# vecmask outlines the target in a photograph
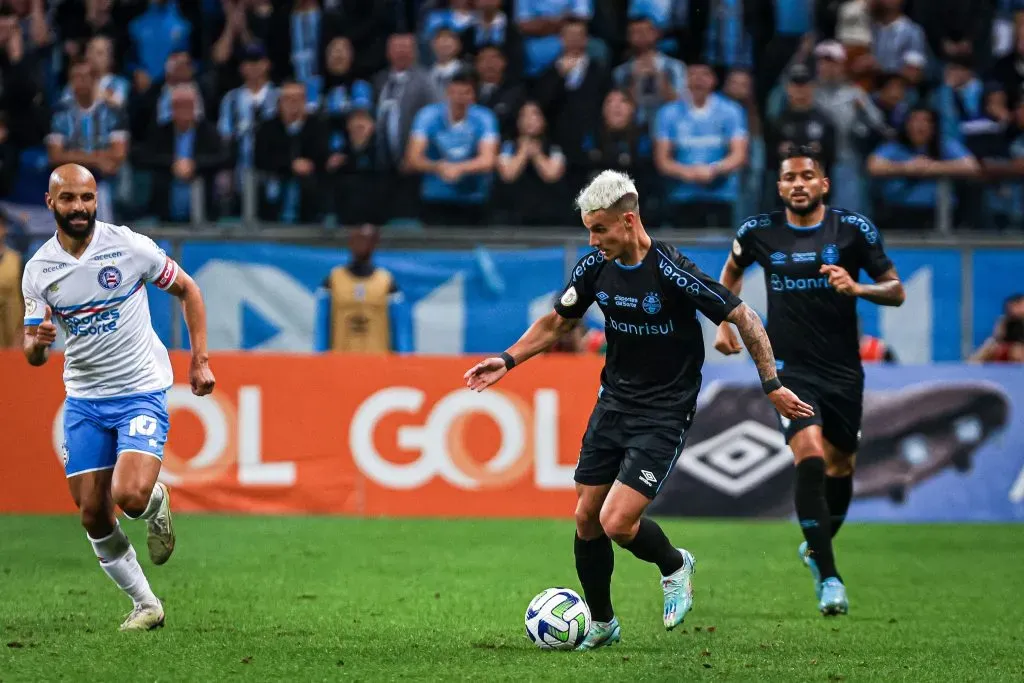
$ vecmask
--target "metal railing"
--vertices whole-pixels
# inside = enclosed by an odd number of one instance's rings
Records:
[[[211,235],[216,239],[244,234],[249,238],[261,241],[285,240],[290,242],[315,243],[337,239],[339,234],[334,217],[330,215],[322,225],[270,223],[258,219],[260,172],[247,169],[240,172],[239,194],[241,215],[214,222],[207,220],[204,182],[200,178],[192,182],[191,223],[174,228],[195,239],[205,239]],[[925,232],[909,230],[905,236],[895,233],[887,233],[887,240],[903,240],[932,244],[939,243],[958,234],[955,228],[956,196],[954,182],[949,179],[938,179],[934,230]],[[462,235],[469,231],[484,235],[488,243],[500,243],[508,239],[478,226],[449,230],[421,227],[414,221],[396,221],[389,224],[385,233],[388,239],[412,245],[422,245],[423,236],[429,236],[432,243],[435,239],[467,241]],[[519,228],[511,243],[522,244],[526,241],[533,245],[565,241],[562,237],[553,237],[547,228]],[[662,234],[672,234],[684,239],[714,238],[730,233],[732,228],[728,226],[718,229],[666,229]],[[564,225],[552,227],[561,236],[576,226]],[[1024,231],[1017,235],[1001,238],[1007,241],[1024,238]],[[979,214],[976,223],[984,222],[984,217]],[[993,239],[997,244],[1001,239],[996,235]]]

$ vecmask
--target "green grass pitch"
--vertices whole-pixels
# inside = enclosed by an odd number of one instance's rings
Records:
[[[167,627],[151,633],[123,634],[116,629],[131,604],[100,570],[74,517],[0,516],[0,681],[224,681],[427,680],[914,681],[1024,681],[1024,527],[1009,525],[848,525],[839,536],[838,559],[851,598],[851,615],[827,619],[817,615],[810,576],[796,559],[799,529],[790,523],[663,521],[670,538],[692,550],[698,559],[695,608],[681,628],[668,634],[661,624],[662,599],[656,569],[617,549],[613,597],[623,628],[622,645],[589,653],[539,651],[525,637],[522,617],[530,598],[546,587],[565,585],[578,589],[573,562],[571,521],[431,521],[177,516],[178,548],[168,565],[153,568],[145,557],[145,528],[137,522],[124,524],[167,611]]]

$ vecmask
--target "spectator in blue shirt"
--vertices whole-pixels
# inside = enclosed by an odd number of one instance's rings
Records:
[[[132,58],[126,70],[133,75],[136,91],[140,93],[147,91],[152,83],[163,78],[166,63],[172,53],[189,50],[192,27],[179,11],[177,0],[150,0],[150,5],[147,11],[130,22],[129,31]]]
[[[666,105],[659,111],[655,124],[655,161],[658,171],[667,178],[666,216],[680,216],[676,223],[682,227],[726,227],[734,222],[734,207],[739,193],[739,177],[737,171],[747,163],[748,135],[744,113],[740,106],[726,97],[715,93],[716,77],[710,66],[698,63],[689,67],[689,101],[679,101]]]
[[[443,28],[451,31],[459,37],[461,43],[465,45],[474,25],[474,19],[471,0],[448,0],[447,7],[429,10],[422,23],[422,37],[425,44],[431,42],[438,31]]]
[[[962,178],[976,176],[979,170],[977,161],[962,144],[955,140],[945,140],[940,137],[936,114],[932,110],[920,108],[911,112],[898,140],[884,144],[869,157],[867,167],[870,174],[880,181],[876,187],[879,203],[876,213],[879,217],[878,224],[883,230],[930,230],[935,228],[938,197],[938,181],[943,178]]]
[[[422,219],[427,225],[479,225],[485,218],[485,208],[490,197],[499,142],[497,119],[489,109],[475,104],[475,76],[465,71],[456,75],[448,85],[446,102],[429,105],[417,114],[408,146],[406,164],[411,171],[423,174],[421,187]]]
[[[50,166],[55,167],[70,163],[79,164],[89,169],[95,176],[99,185],[97,216],[100,221],[113,221],[113,210],[109,200],[114,195],[109,182],[119,171],[127,156],[129,135],[122,111],[97,98],[96,83],[91,65],[84,60],[74,63],[70,70],[70,82],[74,100],[62,106],[53,116],[50,134],[46,141]]]
[[[686,66],[680,61],[657,51],[658,31],[651,19],[642,17],[630,20],[627,34],[632,57],[613,71],[612,78],[615,87],[629,89],[637,106],[637,124],[649,125],[660,107],[683,96],[686,88]]]
[[[935,95],[940,121],[940,135],[944,138],[964,142],[964,126],[984,117],[984,86],[973,70],[970,58],[954,58],[946,64],[943,85],[936,90]]]
[[[515,4],[515,19],[520,32],[524,37],[525,77],[535,78],[554,63],[562,53],[562,43],[560,36],[563,22],[567,19],[574,18],[589,21],[593,18],[593,0],[517,0]]]

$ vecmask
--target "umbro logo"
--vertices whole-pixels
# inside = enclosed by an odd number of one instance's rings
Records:
[[[608,294],[603,291],[599,291],[596,295],[598,302],[602,305],[607,304],[608,299],[610,298]]]
[[[792,463],[792,454],[781,433],[758,422],[746,420],[704,441],[684,449],[679,458],[677,466],[715,489],[734,497],[739,497],[769,480]]]
[[[773,265],[777,265],[785,263],[787,260],[787,254],[780,252],[775,252],[770,255],[770,259]]]
[[[654,474],[650,471],[646,470],[641,470],[640,476],[640,480],[648,486],[652,486],[657,484],[657,479]]]

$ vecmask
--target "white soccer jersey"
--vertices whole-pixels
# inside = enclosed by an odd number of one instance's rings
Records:
[[[167,351],[152,327],[145,283],[152,283],[163,290],[169,287],[177,277],[178,267],[151,239],[127,228],[97,221],[92,240],[80,258],[76,259],[60,246],[56,234],[41,247],[25,266],[22,286],[25,304],[25,326],[42,323],[46,305],[52,308],[54,322],[62,328],[65,338],[64,381],[68,396],[89,399],[113,397],[166,389],[173,383],[173,376]]]

